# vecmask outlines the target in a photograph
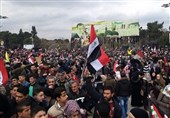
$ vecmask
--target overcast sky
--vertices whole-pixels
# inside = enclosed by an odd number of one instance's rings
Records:
[[[21,27],[24,32],[26,31],[30,32],[32,27],[35,26],[37,30],[39,38],[55,39],[60,38],[69,38],[70,40],[71,34],[71,27],[78,23],[86,23],[98,21],[104,21],[104,20],[108,21],[113,20],[121,21],[134,20],[139,21],[140,26],[146,28],[148,22],[158,21],[159,23],[164,22],[164,28],[168,28],[170,24],[170,8],[163,8],[161,4],[169,3],[169,0],[0,0],[0,15],[9,17],[6,19],[1,19],[0,26],[2,26],[0,29],[2,31],[9,31],[13,33],[18,33]]]

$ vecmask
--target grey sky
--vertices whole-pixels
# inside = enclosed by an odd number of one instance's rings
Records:
[[[170,8],[162,8],[161,5],[168,2],[168,0],[0,0],[0,14],[8,17],[8,19],[1,19],[1,25],[3,26],[0,30],[3,31],[9,31],[14,33],[18,33],[20,28],[26,31],[30,32],[32,26],[36,26],[38,32],[38,36],[41,38],[53,39],[65,37],[70,39],[71,35],[71,27],[76,24],[82,22],[80,23],[85,23],[101,21],[106,20],[121,21],[134,20],[139,21],[139,24],[145,29],[148,22],[153,22],[157,20],[160,22],[158,23],[164,22],[164,27],[167,28],[170,24]]]

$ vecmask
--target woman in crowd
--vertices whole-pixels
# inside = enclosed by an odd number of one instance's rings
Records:
[[[67,101],[67,102],[64,108],[64,112],[66,116],[66,118],[85,118],[85,111],[81,109],[80,108],[78,104],[75,100],[71,100]]]

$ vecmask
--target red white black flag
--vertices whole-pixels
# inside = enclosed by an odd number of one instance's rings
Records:
[[[102,48],[96,35],[96,34],[93,24],[91,27],[90,37],[90,41],[88,50],[87,59],[87,66],[89,70],[89,71],[93,73],[99,70],[110,61],[110,59],[107,54],[106,54]]]
[[[5,64],[2,58],[0,58],[0,85],[4,85],[7,84],[8,80],[8,74],[6,69]]]

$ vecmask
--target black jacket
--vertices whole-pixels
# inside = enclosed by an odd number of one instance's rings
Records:
[[[9,103],[7,97],[4,95],[0,93],[0,112],[2,112],[2,114],[0,114],[0,118],[9,118],[10,116],[10,112],[9,114],[10,108]]]
[[[114,111],[113,118],[121,118],[122,116],[122,111],[120,106],[116,99],[115,100],[113,96],[114,106]],[[96,109],[98,105],[97,106],[96,104],[94,113],[93,118],[100,118],[97,113]],[[102,101],[103,100],[105,99],[103,97],[98,103]]]
[[[130,96],[131,92],[131,88],[130,81],[127,79],[123,79],[119,80],[116,84],[116,94],[117,96],[126,97]]]

